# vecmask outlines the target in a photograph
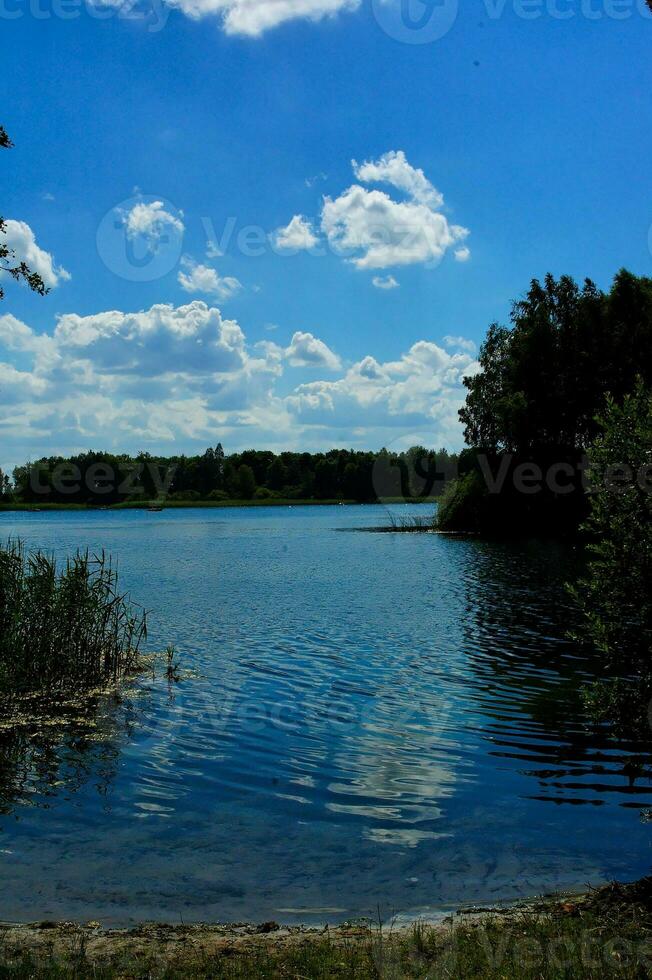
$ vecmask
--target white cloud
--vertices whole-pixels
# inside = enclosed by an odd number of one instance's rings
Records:
[[[306,177],[304,182],[306,186],[310,188],[320,181],[326,181],[329,175],[324,172],[321,172],[317,174],[310,177]]]
[[[383,277],[381,276],[374,276],[372,280],[373,287],[383,290],[391,290],[399,287],[399,282],[391,275]]]
[[[290,365],[298,367],[321,367],[331,370],[338,370],[341,366],[340,358],[322,341],[309,332],[298,332],[294,333],[290,344],[285,353]]]
[[[342,445],[375,448],[404,439],[455,448],[462,442],[457,412],[465,397],[460,378],[477,370],[472,353],[465,350],[465,338],[454,338],[456,350],[449,351],[428,339],[417,342],[394,361],[380,361],[369,354],[347,369],[324,342],[309,332],[296,332],[287,348],[268,340],[250,345],[239,323],[199,299],[183,305],[158,304],[138,312],[104,311],[91,315],[63,314],[48,333],[38,333],[9,313],[0,317],[0,434],[3,470],[30,458],[100,447],[122,451],[192,452],[215,442],[216,433],[230,451],[247,447],[316,449]],[[289,365],[325,372],[314,381],[288,389]]]
[[[10,351],[32,351],[37,349],[39,337],[26,324],[19,320],[13,314],[4,314],[0,316],[0,344]]]
[[[336,198],[325,197],[321,214],[321,226],[332,247],[360,269],[380,269],[418,263],[437,264],[448,249],[462,242],[469,234],[467,229],[449,222],[445,215],[438,210],[443,204],[443,197],[426,178],[422,171],[411,166],[402,151],[390,151],[375,161],[368,161],[360,165],[353,161],[353,170],[359,180],[388,183],[407,194],[407,200],[396,201],[384,191],[370,190],[355,183]]]
[[[212,259],[222,257],[223,253],[219,248],[214,240],[208,240],[206,247],[206,258]]]
[[[62,282],[71,279],[70,274],[61,266],[56,266],[53,256],[38,246],[34,233],[28,224],[22,221],[7,219],[6,224],[4,242],[14,253],[14,262],[26,262],[31,271],[40,275],[47,288],[54,288]]]
[[[224,31],[228,34],[258,37],[267,31],[289,21],[300,19],[316,22],[328,17],[333,17],[342,11],[354,11],[360,6],[360,0],[167,0],[169,5],[180,10],[192,19],[197,20],[210,16],[221,16]]]
[[[381,363],[369,355],[352,366],[341,379],[333,381],[317,381],[300,385],[287,400],[298,420],[305,424],[319,425],[348,430],[362,419],[365,428],[422,428],[430,433],[428,440],[431,444],[459,445],[459,423],[457,412],[464,399],[462,377],[475,373],[478,367],[474,359],[466,353],[449,354],[433,342],[419,340],[398,361]]]
[[[465,338],[461,336],[455,336],[447,335],[443,337],[443,343],[448,347],[458,348],[466,351],[472,353],[476,351],[476,345],[474,341]]]
[[[144,202],[138,202],[129,210],[121,213],[122,219],[127,237],[131,240],[141,237],[147,241],[151,252],[155,252],[165,236],[171,233],[176,236],[180,236],[184,233],[183,213],[173,214],[167,210],[165,204],[161,201],[157,200],[148,203]]]
[[[278,250],[295,252],[303,250],[310,250],[319,242],[310,222],[302,215],[295,215],[286,226],[276,230],[271,237],[273,243]]]
[[[196,262],[189,256],[183,256],[181,263],[186,272],[180,270],[177,277],[179,283],[184,291],[195,293],[199,292],[214,296],[224,302],[241,289],[241,282],[236,277],[220,277],[215,269]]]
[[[404,151],[388,151],[376,161],[367,161],[362,164],[352,161],[353,172],[357,179],[365,183],[387,183],[402,191],[414,200],[425,204],[434,209],[440,208],[444,202],[443,195],[429,182],[422,169],[412,167],[407,160]]]
[[[15,405],[24,402],[28,403],[45,393],[47,386],[45,380],[29,372],[18,370],[11,364],[0,362],[0,405]]]
[[[455,250],[454,255],[456,261],[461,262],[467,262],[471,255],[469,247],[464,246]]]
[[[53,336],[60,351],[75,359],[86,359],[92,367],[108,373],[148,377],[182,373],[192,373],[199,376],[213,372],[226,372],[243,367],[245,361],[244,336],[236,321],[223,319],[218,309],[209,307],[202,301],[196,300],[180,308],[167,304],[156,304],[148,310],[135,313],[112,311],[81,317],[73,313],[60,316]]]

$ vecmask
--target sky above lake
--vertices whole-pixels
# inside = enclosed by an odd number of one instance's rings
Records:
[[[16,146],[0,152],[1,204],[10,244],[52,287],[44,299],[9,281],[0,309],[1,467],[51,453],[93,449],[192,453],[221,441],[226,449],[405,448],[413,443],[460,448],[463,439],[456,412],[464,399],[463,376],[477,370],[477,350],[491,321],[508,322],[510,303],[547,272],[592,278],[605,289],[620,266],[651,275],[652,17],[642,0],[427,0],[118,0],[102,7],[78,0],[0,0],[4,96],[1,120]]]

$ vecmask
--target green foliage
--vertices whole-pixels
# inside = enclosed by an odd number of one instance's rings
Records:
[[[602,431],[590,448],[591,510],[585,529],[590,536],[588,548],[589,561],[586,575],[572,591],[583,613],[584,627],[575,638],[590,643],[603,655],[606,667],[615,679],[602,682],[589,693],[587,700],[595,715],[619,728],[649,735],[648,707],[652,698],[652,393],[640,380],[634,392],[623,399],[622,406],[609,397],[606,410],[598,421]]]
[[[0,692],[6,694],[91,688],[109,681],[114,681],[136,667],[140,642],[146,637],[146,616],[132,610],[118,589],[117,574],[104,554],[92,558],[87,554],[78,553],[59,568],[53,556],[38,551],[27,554],[20,542],[10,542],[0,549]]]
[[[209,492],[206,497],[207,500],[220,502],[221,501],[225,501],[229,499],[229,497],[226,491],[221,489],[214,489]]]
[[[463,530],[469,532],[477,532],[484,524],[484,509],[486,505],[486,488],[481,475],[476,469],[461,476],[446,488],[438,505],[436,517],[436,527],[441,530]]]
[[[6,235],[6,222],[0,215],[0,272],[7,274],[17,281],[23,281],[32,290],[43,296],[49,291],[40,275],[32,271],[24,261],[16,262],[15,252],[2,240],[2,236]],[[0,148],[9,149],[13,144],[4,128],[0,125]],[[0,283],[0,299],[4,298],[4,289]]]
[[[241,500],[249,500],[253,498],[256,486],[255,478],[252,468],[246,464],[242,464],[238,467],[237,474],[237,494]]]
[[[588,279],[581,288],[568,276],[533,281],[525,298],[513,304],[510,327],[492,324],[479,354],[480,372],[463,380],[469,392],[459,415],[465,426],[465,439],[472,451],[460,457],[461,482],[443,501],[439,513],[439,527],[444,530],[475,531],[486,534],[575,534],[588,512],[582,469],[584,453],[599,431],[596,417],[609,393],[618,403],[634,388],[637,376],[652,386],[652,279],[619,271],[609,293],[603,293]],[[540,491],[530,492],[513,478],[523,465],[534,465],[548,474],[561,465],[573,473],[567,492],[545,478]],[[505,461],[510,470],[497,492],[489,489],[486,472],[498,472]]]
[[[568,275],[556,280],[549,274],[542,284],[534,279],[526,298],[513,304],[510,329],[493,323],[479,353],[481,372],[464,380],[468,391],[466,403],[460,414],[467,444],[478,448],[523,453],[554,446],[567,450],[585,448],[597,432],[595,417],[609,392],[617,401],[633,389],[637,375],[652,385],[652,278],[637,277],[622,269],[615,278],[609,295],[603,293],[588,279],[581,290]]]
[[[603,897],[609,886],[586,898],[505,910],[438,925],[417,922],[410,928],[366,928],[359,926],[278,934],[275,922],[261,926],[259,933],[239,927],[214,932],[206,926],[158,926],[111,933],[68,923],[42,931],[40,948],[26,929],[8,927],[0,961],[0,980],[79,980],[86,977],[102,980],[127,977],[154,980],[259,980],[425,980],[643,980],[650,977],[650,945],[652,937],[648,878],[639,886],[622,886],[625,897],[629,888],[643,892],[641,900],[606,901]]]
[[[404,453],[390,453],[383,449],[378,453],[339,449],[323,453],[283,452],[277,455],[267,450],[248,450],[226,456],[220,443],[200,455],[164,457],[141,453],[135,456],[92,451],[65,457],[45,457],[14,468],[13,487],[6,487],[7,494],[16,505],[33,504],[44,508],[51,504],[110,506],[123,503],[167,499],[173,501],[211,501],[260,499],[373,501],[378,498],[424,499],[438,495],[457,472],[458,457],[442,449],[436,452],[416,446]]]

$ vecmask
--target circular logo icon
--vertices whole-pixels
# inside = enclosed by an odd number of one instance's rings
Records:
[[[99,224],[96,237],[98,254],[107,268],[122,279],[137,282],[150,282],[163,277],[177,265],[181,254],[184,234],[183,213],[175,208],[169,201],[152,196],[139,195],[125,200],[107,212]]]
[[[376,20],[386,34],[398,41],[409,44],[425,44],[432,43],[444,37],[453,26],[457,18],[460,0],[372,0],[372,9]]]
[[[445,483],[458,475],[457,462],[449,458],[447,454],[426,449],[423,445],[414,445],[406,450],[404,437],[399,437],[376,456],[372,470],[372,485],[379,503],[397,502],[416,503],[423,499],[438,496],[443,490]]]

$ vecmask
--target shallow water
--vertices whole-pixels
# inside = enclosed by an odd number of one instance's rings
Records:
[[[499,544],[421,534],[346,533],[388,523],[385,507],[339,507],[0,514],[0,532],[64,554],[78,547],[107,550],[119,559],[123,585],[151,611],[150,649],[174,642],[190,675],[174,686],[147,676],[122,704],[102,704],[98,732],[91,740],[75,730],[65,740],[0,739],[0,919],[95,918],[108,925],[141,919],[335,921],[359,915],[417,914],[644,874],[649,868],[652,831],[639,816],[652,802],[650,770],[632,763],[633,747],[608,741],[586,728],[578,708],[577,681],[593,672],[563,637],[572,617],[561,583],[572,572],[573,556],[552,544]]]

